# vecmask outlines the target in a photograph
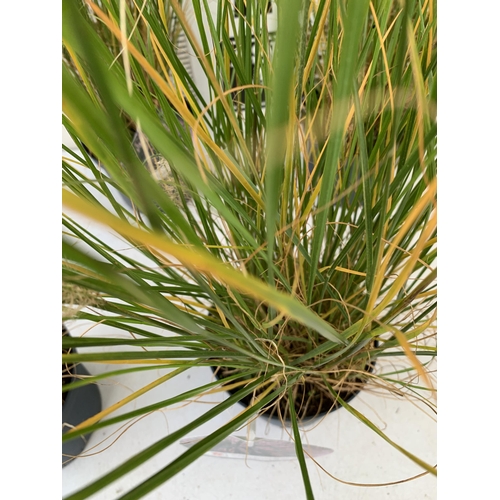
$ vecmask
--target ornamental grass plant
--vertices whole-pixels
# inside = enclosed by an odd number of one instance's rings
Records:
[[[428,473],[436,474],[436,469],[390,439],[349,402],[359,389],[414,398],[436,409],[432,362],[436,354],[436,85],[436,10],[434,0],[279,0],[274,3],[264,0],[127,0],[63,1],[63,122],[79,150],[66,149],[63,159],[63,277],[64,287],[81,291],[72,298],[92,297],[92,305],[72,303],[73,317],[118,328],[129,336],[113,338],[63,336],[64,362],[136,363],[122,372],[169,365],[165,385],[193,366],[212,366],[218,376],[199,388],[162,403],[164,408],[217,388],[232,391],[227,399],[68,498],[87,498],[240,400],[247,404],[245,410],[122,498],[140,498],[179,472],[247,422],[265,411],[290,424],[308,498],[313,498],[299,428],[301,421],[338,408],[348,411]],[[111,247],[77,221],[81,215],[105,226],[141,254],[137,260]],[[107,412],[64,434],[64,441],[152,411],[148,406],[115,417]],[[390,357],[405,359],[408,368],[386,374],[375,369],[378,360]],[[63,390],[99,380],[92,377],[64,386]]]

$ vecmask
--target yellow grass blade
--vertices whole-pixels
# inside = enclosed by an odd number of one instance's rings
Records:
[[[69,208],[83,215],[108,226],[120,234],[148,247],[151,247],[172,256],[188,268],[212,277],[240,291],[267,303],[285,315],[313,329],[332,342],[345,344],[345,341],[334,328],[296,299],[279,291],[260,280],[250,275],[246,276],[241,272],[221,262],[206,251],[200,249],[196,250],[170,241],[166,237],[139,229],[113,215],[102,208],[98,207],[87,201],[80,198],[63,188],[62,192],[63,204]]]
[[[94,416],[89,418],[71,429],[66,433],[69,435],[76,431],[90,426],[96,423],[123,406],[144,394],[150,390],[160,385],[166,381],[185,371],[189,367],[181,367],[159,378],[116,403],[103,410]]]

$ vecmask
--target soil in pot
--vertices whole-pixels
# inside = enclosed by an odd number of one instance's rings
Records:
[[[342,407],[341,403],[334,398],[320,377],[312,377],[296,384],[293,388],[294,399],[295,403],[294,407],[298,420],[303,423],[323,416]],[[362,390],[375,366],[375,360],[369,360],[364,366],[357,369],[355,376],[351,376],[342,384],[338,394],[343,401],[349,402]],[[290,423],[289,401],[286,395],[272,403],[262,412],[262,416],[268,416],[271,422],[281,424],[282,421]],[[211,367],[216,377],[220,380],[235,373],[234,369],[219,367]],[[240,403],[246,407],[250,405],[254,395],[250,394],[240,400]],[[230,394],[236,393],[239,389],[228,390]],[[374,341],[373,347],[378,347],[378,342]],[[260,395],[257,391],[255,396]]]

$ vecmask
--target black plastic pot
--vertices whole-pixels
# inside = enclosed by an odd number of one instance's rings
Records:
[[[89,384],[84,386],[68,391],[65,398],[62,408],[62,412],[63,434],[72,427],[77,425],[100,412],[102,407],[100,392],[96,384]],[[83,451],[91,434],[90,433],[83,436],[75,438],[62,444],[62,466],[64,467]],[[77,380],[78,376],[86,376],[90,375],[83,365],[79,364],[72,367],[71,372],[75,375],[71,381]]]
[[[342,405],[336,400],[327,410],[320,412],[316,412],[312,414],[306,414],[302,416],[301,421],[303,424],[317,420],[323,417],[330,412],[342,408]],[[274,407],[270,407],[263,412],[262,415],[267,417],[271,423],[282,425],[282,421],[277,413],[277,411]],[[354,391],[341,391],[339,394],[340,398],[345,402],[349,402],[355,398],[360,393],[362,389],[359,389]],[[248,407],[252,399],[252,393],[241,400],[238,404],[242,405],[244,408]],[[372,373],[375,366],[375,359],[365,366],[365,371],[368,373]],[[212,366],[211,368],[217,379],[222,380],[224,379],[217,375],[217,367]],[[240,388],[228,390],[231,395],[235,394]],[[285,417],[284,422],[291,425],[291,420]],[[375,348],[379,345],[379,341],[375,341]],[[362,383],[362,382],[359,378],[354,381]]]

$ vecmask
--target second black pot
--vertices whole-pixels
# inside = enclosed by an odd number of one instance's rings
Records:
[[[63,434],[73,427],[78,425],[101,411],[102,406],[100,393],[97,385],[93,384],[90,384],[68,391],[62,406],[62,416]],[[63,467],[76,458],[84,449],[90,437],[91,433],[78,437],[62,443],[62,465]],[[77,364],[70,369],[74,375],[71,381],[75,381],[81,376],[89,376],[89,373],[82,364]]]

